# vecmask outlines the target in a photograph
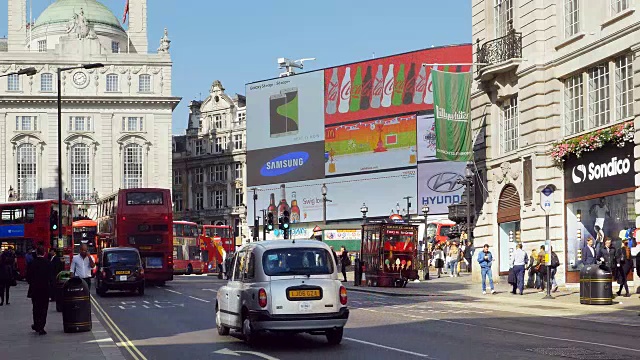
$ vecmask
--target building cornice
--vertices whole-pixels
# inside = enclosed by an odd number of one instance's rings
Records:
[[[109,96],[92,97],[64,96],[62,99],[62,104],[78,104],[91,105],[89,104],[102,105],[106,104],[115,105],[170,105],[173,111],[183,98],[179,97],[107,97]],[[0,104],[57,104],[57,96],[3,96],[0,100]]]

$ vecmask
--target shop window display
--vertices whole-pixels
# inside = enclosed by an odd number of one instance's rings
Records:
[[[622,240],[619,233],[626,228],[634,228],[636,215],[634,208],[634,192],[628,192],[615,195],[595,198],[567,204],[566,212],[567,216],[567,258],[568,264],[567,271],[580,271],[584,265],[581,261],[581,251],[585,248],[587,239],[593,238],[596,251],[601,247],[605,238],[611,238],[615,248],[620,248]]]

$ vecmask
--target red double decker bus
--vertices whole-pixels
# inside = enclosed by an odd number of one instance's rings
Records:
[[[87,245],[88,252],[95,262],[98,262],[97,253],[97,222],[90,219],[84,219],[80,220],[77,220],[72,223],[73,233],[72,239],[73,239],[73,254],[79,254],[81,245]],[[94,272],[98,269],[94,268],[93,272]]]
[[[203,255],[204,265],[207,272],[219,272],[219,265],[222,265],[228,253],[231,254],[235,251],[235,240],[232,226],[225,225],[202,225],[201,241],[203,249],[203,252],[206,251],[206,256]]]
[[[173,280],[173,234],[172,230],[173,220],[170,190],[155,188],[137,188],[121,190],[98,201],[98,235],[100,246],[99,250],[105,247],[133,247],[139,250],[145,271],[145,277],[148,282],[156,283],[162,285],[167,281]]]
[[[36,200],[34,201],[19,201],[0,204],[0,245],[2,252],[10,246],[16,250],[18,270],[20,278],[24,278],[26,271],[26,253],[39,244],[43,244],[46,250],[53,247],[62,251],[65,265],[65,269],[69,269],[73,251],[71,235],[72,235],[72,211],[71,203],[63,200],[62,207],[62,224],[63,238],[60,244],[58,240],[58,231],[57,227],[58,217],[58,200]]]
[[[173,247],[174,269],[174,274],[203,274],[203,263],[201,260],[201,247],[198,226],[196,223],[184,221],[173,221]]]

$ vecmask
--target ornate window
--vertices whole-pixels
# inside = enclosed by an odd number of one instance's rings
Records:
[[[201,192],[197,192],[195,198],[195,210],[202,210],[204,206],[204,202],[203,193]]]
[[[226,181],[226,172],[225,165],[216,165],[212,168],[214,168],[214,173],[215,177],[214,180],[217,181],[222,182]]]
[[[234,149],[237,150],[241,150],[243,147],[243,135],[241,134],[238,134],[234,135]]]
[[[76,144],[71,147],[70,165],[71,181],[71,186],[72,196],[74,200],[88,200],[91,194],[90,189],[90,147],[86,144]]]
[[[194,171],[195,183],[197,184],[201,184],[203,181],[203,169],[201,168],[195,168]]]
[[[106,92],[118,92],[119,90],[119,76],[116,74],[107,74],[106,77]]]
[[[143,186],[143,146],[136,144],[129,144],[124,147],[123,156],[123,188],[127,189],[132,188],[139,188]]]
[[[214,207],[217,209],[223,209],[225,206],[226,191],[222,190],[216,190],[214,193]]]
[[[501,153],[505,154],[518,149],[519,125],[518,100],[517,95],[505,101],[502,107],[500,126],[500,141]]]
[[[237,207],[241,206],[244,202],[244,194],[242,189],[240,188],[236,188],[235,191],[235,206]]]
[[[139,92],[143,93],[147,93],[151,92],[151,75],[147,74],[141,74],[139,77]]]
[[[31,144],[22,144],[17,147],[16,156],[17,154],[17,182],[18,180],[17,189],[21,200],[35,200],[37,196],[37,150],[35,145]]]
[[[496,38],[502,37],[508,34],[513,27],[514,12],[513,5],[513,0],[495,0],[494,11],[495,28],[496,32]]]
[[[37,123],[37,117],[35,116],[16,116],[16,131],[36,131],[38,130]]]
[[[43,92],[52,92],[53,90],[53,74],[49,73],[42,73],[41,76],[41,81],[40,85],[41,85],[40,91]]]
[[[235,179],[242,179],[243,177],[243,164],[238,162],[239,163],[235,163],[235,169],[234,173],[235,175]]]
[[[215,153],[222,153],[224,150],[224,137],[216,137],[215,142]]]

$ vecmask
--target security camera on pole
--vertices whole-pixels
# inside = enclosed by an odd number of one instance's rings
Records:
[[[553,204],[553,195],[556,189],[556,187],[552,184],[539,187],[537,190],[540,194],[540,205],[545,214],[546,223],[545,260],[547,283],[546,289],[547,293],[544,299],[555,299],[551,294],[551,253],[550,228],[550,215]]]

